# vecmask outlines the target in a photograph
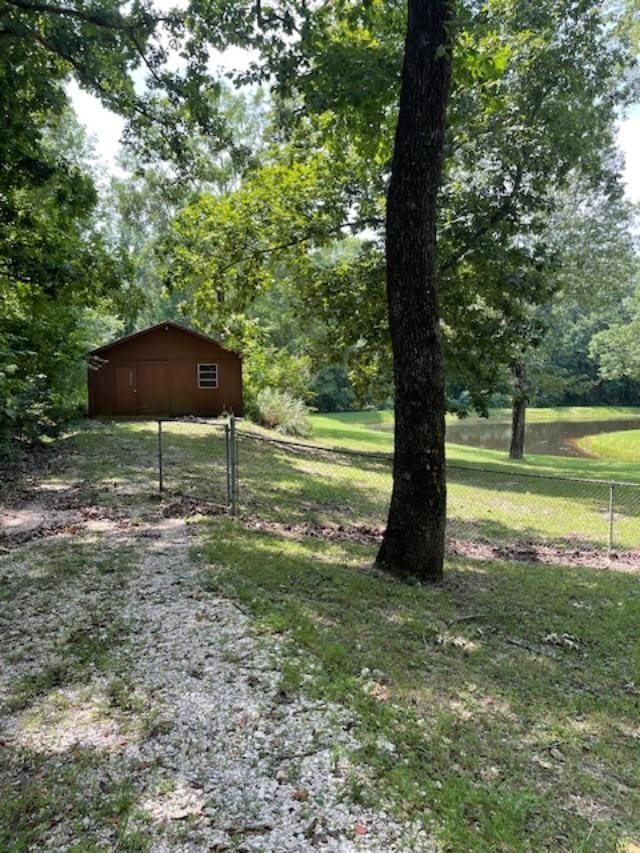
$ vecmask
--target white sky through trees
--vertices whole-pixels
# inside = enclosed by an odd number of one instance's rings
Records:
[[[67,88],[78,118],[93,139],[95,151],[104,168],[108,174],[122,174],[117,165],[117,159],[121,149],[120,140],[124,126],[124,119],[104,108],[97,98],[81,90],[73,81]],[[624,172],[627,195],[632,201],[640,203],[640,104],[629,111],[627,117],[620,122],[618,137],[620,147],[625,157],[625,168]]]
[[[640,105],[637,105],[630,113],[628,117],[620,123],[618,137],[619,145],[625,156],[625,177],[627,194],[635,203],[640,203]]]

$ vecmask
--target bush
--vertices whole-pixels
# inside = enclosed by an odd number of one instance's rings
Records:
[[[240,348],[243,358],[243,376],[245,411],[249,417],[260,420],[259,395],[265,390],[285,393],[293,401],[303,399],[308,395],[309,377],[309,360],[307,355],[300,356],[257,343]]]
[[[265,388],[259,392],[257,398],[258,420],[264,426],[278,431],[286,435],[307,436],[310,432],[310,426],[307,417],[308,410],[303,401],[294,397],[290,393],[270,388]]]

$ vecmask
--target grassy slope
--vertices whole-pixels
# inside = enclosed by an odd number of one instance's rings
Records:
[[[500,544],[532,539],[575,547],[580,541],[603,548],[607,541],[608,486],[512,476],[513,471],[639,480],[628,463],[612,463],[555,457],[533,457],[522,464],[509,464],[502,453],[458,447],[454,462],[491,469],[489,474],[451,470],[449,500],[449,536],[466,540],[481,537]],[[389,462],[306,452],[302,453],[241,437],[239,474],[241,511],[264,518],[288,522],[384,525],[391,485]],[[151,490],[157,487],[157,426],[152,422],[117,423],[79,433],[74,440],[79,452],[84,452],[87,472],[93,481],[135,483]],[[164,433],[165,485],[169,492],[180,492],[224,503],[227,497],[223,434],[204,425],[188,424],[165,424]],[[615,548],[638,547],[638,519],[640,515],[640,489],[619,489],[616,498]],[[390,444],[392,435],[350,423],[328,418],[331,436],[324,439],[328,444],[365,445],[369,437],[382,437]],[[316,419],[315,441],[322,442]],[[341,441],[336,440],[336,429],[341,430]],[[365,413],[367,419],[381,414]]]
[[[640,417],[640,407],[530,407],[527,412],[527,417],[530,422],[537,423],[543,423],[559,421],[570,421],[574,422],[587,421],[631,419]],[[354,422],[365,425],[380,428],[393,428],[393,415],[390,410],[383,411],[345,412],[314,416],[321,419],[325,417],[347,424]],[[490,410],[490,419],[500,423],[511,423],[511,410],[507,408],[495,408]],[[447,422],[452,423],[458,420],[455,415],[447,415]],[[467,421],[471,422],[484,420],[476,416],[470,416]]]
[[[281,536],[221,520],[203,522],[210,543],[199,557],[211,565],[204,575],[207,587],[237,599],[256,615],[259,629],[289,637],[282,684],[284,694],[302,688],[314,696],[343,704],[357,715],[356,733],[362,745],[355,757],[369,780],[364,786],[354,778],[352,794],[367,801],[381,799],[407,819],[424,821],[449,850],[615,850],[622,839],[640,839],[640,729],[638,725],[640,654],[640,603],[636,577],[612,572],[448,560],[445,584],[438,588],[409,587],[368,571],[371,551],[361,546]]]
[[[520,462],[510,462],[506,453],[461,445],[449,444],[447,449],[449,462],[504,470],[510,470],[610,480],[614,479],[640,482],[640,459],[622,455],[618,458],[610,454],[601,459],[573,458],[556,456],[533,455]],[[312,440],[320,444],[385,453],[393,451],[393,417],[391,412],[374,411],[333,414],[317,414],[310,417],[313,431]],[[528,416],[532,422],[559,420],[566,415],[566,420],[600,420],[639,417],[640,410],[628,408],[575,408],[562,409],[531,409]],[[618,434],[617,446],[625,445],[625,435],[635,435],[636,431]],[[495,410],[494,414],[501,420],[508,410]]]
[[[577,406],[575,407],[530,407],[527,411],[527,419],[533,423],[544,423],[560,421],[568,421],[577,422],[584,421],[615,420],[640,417],[640,407],[595,407]],[[490,411],[491,418],[499,422],[511,423],[511,410],[507,408],[497,408]],[[454,420],[455,416],[449,416],[449,420]]]
[[[594,436],[588,436],[580,439],[578,443],[585,451],[605,460],[615,460],[633,464],[636,468],[640,467],[640,430],[631,430],[623,432],[604,433]]]

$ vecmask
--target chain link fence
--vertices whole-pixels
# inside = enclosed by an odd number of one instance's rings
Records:
[[[158,424],[158,466],[160,490],[177,496],[191,498],[225,508],[230,505],[229,425],[223,422],[160,420]]]
[[[283,524],[339,528],[379,535],[385,522],[392,485],[392,456],[331,448],[263,436],[231,424],[163,421],[158,425],[163,489],[223,505],[232,512]],[[452,547],[473,543],[524,552],[533,547],[556,549],[568,554],[621,555],[640,563],[640,484],[562,477],[515,471],[509,466],[491,468],[448,465],[448,538]]]

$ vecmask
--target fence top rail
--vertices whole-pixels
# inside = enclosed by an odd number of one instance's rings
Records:
[[[330,446],[325,446],[308,443],[298,442],[275,438],[254,433],[248,430],[236,429],[236,433],[241,436],[286,448],[295,448],[312,451],[319,451],[323,453],[360,457],[383,460],[388,462],[393,460],[393,454],[385,454],[368,451],[360,451],[347,448],[337,448]]]
[[[516,471],[509,468],[486,468],[478,466],[447,463],[447,468],[451,470],[526,478],[540,480],[560,481],[605,486],[618,486],[640,488],[640,482],[632,482],[583,477],[574,477],[566,475],[553,475],[534,472]],[[302,442],[298,442],[261,435],[244,429],[237,429],[236,434],[255,440],[285,448],[292,448],[323,453],[382,460],[389,462],[393,462],[393,454],[385,454],[368,451],[360,451],[347,448],[341,448]]]
[[[511,469],[487,468],[460,465],[455,463],[451,464],[447,463],[447,467],[451,469],[494,474],[502,474],[506,476],[512,476],[526,478],[568,482],[609,486],[620,486],[640,488],[640,483],[583,477],[583,478],[564,475],[555,475],[521,471],[515,471]]]
[[[161,418],[156,418],[156,422],[160,424],[169,423],[177,423],[187,425],[204,425],[224,429],[227,425],[227,420],[200,418],[195,417],[183,418],[177,418],[163,417]]]

